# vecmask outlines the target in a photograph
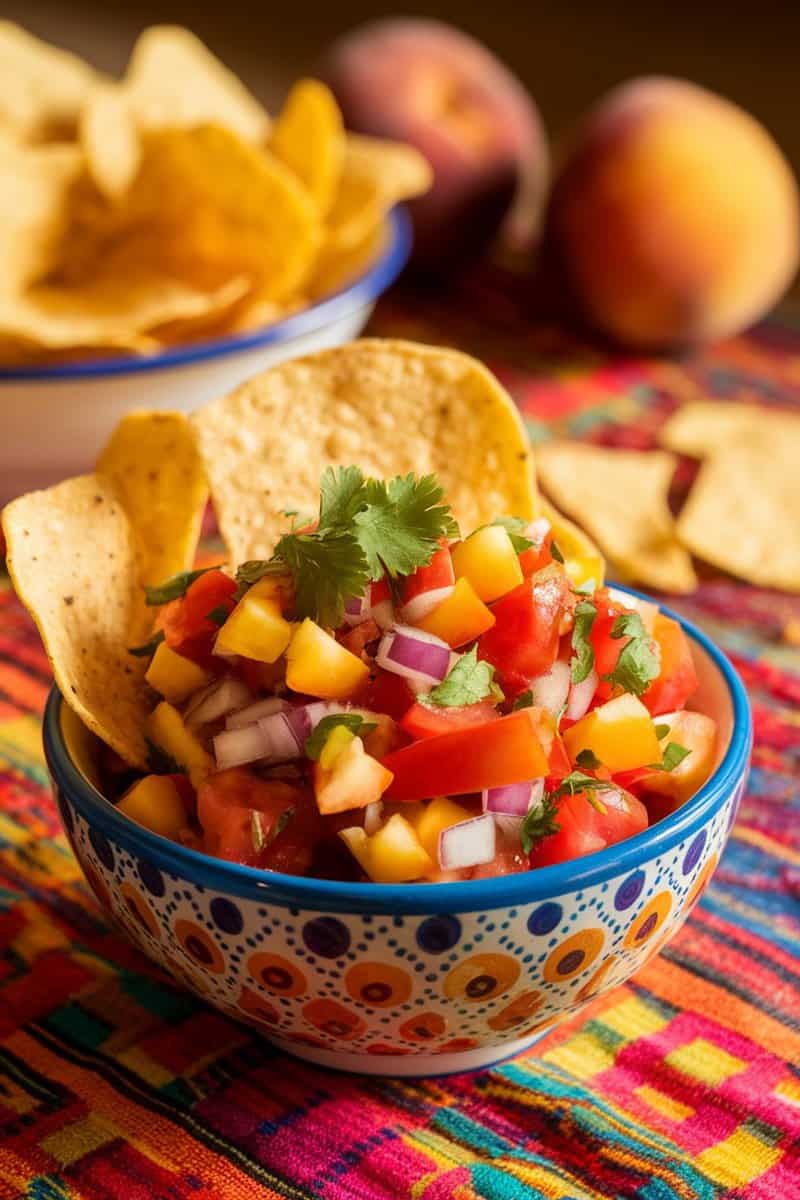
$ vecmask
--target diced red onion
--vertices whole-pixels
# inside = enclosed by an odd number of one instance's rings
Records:
[[[303,741],[297,737],[285,713],[276,713],[258,720],[258,725],[267,746],[265,757],[269,762],[285,762],[301,756],[303,749]]]
[[[418,622],[423,619],[452,594],[454,590],[454,583],[445,586],[420,593],[403,606],[402,613],[404,621],[411,623]]]
[[[242,681],[231,676],[227,676],[221,680],[213,684],[200,695],[196,696],[186,713],[186,723],[188,728],[193,729],[217,720],[248,705],[252,699],[252,693]]]
[[[480,816],[461,822],[442,830],[439,836],[438,849],[439,866],[443,870],[452,870],[485,864],[493,861],[496,853],[496,827],[494,817],[487,813]]]
[[[280,712],[284,712],[290,707],[286,701],[278,697],[270,697],[255,702],[229,715],[226,721],[226,729],[239,729],[260,719]]]
[[[413,627],[398,624],[385,634],[379,645],[375,660],[379,666],[408,680],[413,690],[418,691],[426,690],[442,681],[450,670],[451,654],[450,647],[440,639]]]
[[[268,748],[266,739],[259,725],[255,723],[240,729],[223,731],[212,739],[217,769],[223,770],[261,760],[265,757]]]
[[[570,721],[577,721],[585,715],[592,701],[599,682],[598,674],[593,668],[587,677],[579,683],[571,685],[565,714]]]
[[[534,543],[537,548],[541,546],[551,527],[550,522],[544,517],[540,517],[527,525],[524,536]]]
[[[364,809],[364,831],[369,836],[373,835],[381,827],[383,819],[383,806],[382,801],[378,800],[366,805]]]
[[[355,626],[367,620],[370,615],[370,606],[367,594],[360,597],[353,597],[347,600],[345,604],[343,618],[344,622],[351,626]]]
[[[508,815],[509,814],[494,814],[494,821],[499,831],[512,843],[516,843],[521,841],[521,832],[524,821],[524,817]]]
[[[394,613],[391,598],[385,596],[377,602],[373,602],[375,584],[370,584],[364,596],[351,598],[346,601],[344,610],[343,619],[346,624],[353,627],[372,619],[383,630],[390,628],[394,622]]]
[[[483,811],[489,813],[524,817],[534,803],[541,799],[544,783],[543,779],[538,779],[531,782],[523,782],[484,790],[482,794],[482,803]]]
[[[557,659],[548,672],[532,680],[530,684],[534,705],[545,708],[556,717],[560,715],[564,706],[567,701],[570,687],[570,667],[568,663]]]

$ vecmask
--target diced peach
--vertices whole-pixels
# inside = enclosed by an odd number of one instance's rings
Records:
[[[296,629],[286,652],[287,662],[286,683],[292,690],[325,699],[349,699],[366,683],[370,670],[363,661],[337,642],[335,638],[307,617]]]
[[[213,677],[211,673],[193,661],[178,654],[169,647],[166,642],[161,642],[157,648],[144,677],[149,685],[171,703],[177,705],[182,703],[192,694],[208,684]]]
[[[658,716],[655,724],[668,726],[669,730],[660,740],[662,754],[669,742],[673,742],[689,750],[689,755],[671,771],[655,771],[641,781],[645,790],[673,798],[677,805],[689,799],[702,785],[712,772],[716,755],[717,729],[715,721],[704,714],[686,710]]]
[[[591,711],[563,734],[563,741],[573,763],[582,750],[591,751],[612,773],[641,767],[661,761],[661,753],[653,721],[647,709],[637,697],[629,693],[624,693]]]
[[[339,835],[351,851],[365,872],[374,882],[387,883],[409,882],[425,876],[434,869],[434,864],[420,842],[412,826],[402,815],[395,814],[370,838],[360,826],[341,830]]]
[[[466,577],[458,579],[451,595],[440,604],[429,614],[417,623],[418,627],[438,637],[454,648],[464,645],[472,641],[488,630],[495,622],[495,618],[491,611],[477,595],[472,585]]]
[[[282,616],[279,591],[273,580],[266,578],[251,587],[230,614],[218,633],[215,645],[215,652],[224,654],[237,655],[256,661],[270,664],[275,662],[286,650],[292,635],[293,625]]]
[[[145,723],[145,733],[158,749],[162,751],[178,765],[186,770],[194,787],[198,788],[207,776],[215,770],[215,763],[198,738],[185,726],[182,716],[175,707],[166,701],[162,701],[147,717]]]
[[[347,730],[342,730],[343,734],[349,734],[349,740],[338,736],[341,726],[332,731],[329,741],[335,741],[333,762],[324,762],[327,743],[319,762],[314,767],[314,784],[316,800],[320,813],[326,815],[362,808],[380,799],[383,793],[392,781],[394,775],[364,751],[363,741]]]
[[[414,823],[417,835],[424,848],[434,862],[438,862],[438,846],[440,833],[451,826],[470,819],[475,814],[447,797],[436,797],[423,807]]]
[[[456,579],[467,578],[479,599],[487,603],[496,600],[522,583],[523,577],[517,554],[506,529],[499,525],[490,525],[476,531],[453,549],[452,558]]]
[[[175,783],[169,776],[148,775],[134,783],[117,802],[117,809],[145,828],[166,838],[176,839],[187,826],[187,813]]]

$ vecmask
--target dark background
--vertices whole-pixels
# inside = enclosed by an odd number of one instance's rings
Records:
[[[335,36],[358,23],[383,15],[433,15],[468,30],[501,56],[523,80],[537,101],[550,134],[556,141],[594,100],[615,83],[638,74],[661,73],[684,76],[724,94],[749,110],[771,130],[800,174],[800,1],[745,3],[699,0],[693,3],[552,2],[528,0],[465,0],[403,8],[342,0],[264,0],[255,3],[242,0],[124,0],[112,3],[88,0],[64,4],[54,0],[13,0],[0,6],[2,15],[19,21],[35,33],[73,49],[108,71],[121,72],[136,34],[147,24],[168,21],[188,25],[274,109],[297,74],[312,72],[318,56]]]

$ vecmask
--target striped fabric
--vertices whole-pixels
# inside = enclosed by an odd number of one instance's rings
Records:
[[[60,833],[39,748],[39,718],[48,686],[48,667],[31,624],[0,575],[0,1200],[37,1200],[248,1200],[252,1197],[339,1200],[607,1200],[619,1196],[639,1200],[798,1200],[800,1193],[800,796],[796,777],[800,747],[800,601],[707,574],[695,596],[677,605],[722,643],[744,676],[754,707],[757,738],[751,782],[731,842],[709,889],[684,930],[633,982],[603,998],[540,1044],[537,1052],[478,1075],[422,1082],[342,1078],[282,1056],[260,1039],[175,988],[107,925]],[[489,277],[440,302],[393,299],[378,312],[374,331],[458,345],[484,358],[513,391],[536,439],[565,433],[613,444],[648,447],[660,422],[682,398],[705,394],[772,404],[800,402],[800,336],[776,323],[684,362],[604,361],[549,329],[531,330],[508,282]]]

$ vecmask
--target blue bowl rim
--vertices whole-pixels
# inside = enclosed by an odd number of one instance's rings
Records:
[[[397,206],[387,215],[388,239],[383,252],[365,272],[322,300],[262,329],[247,333],[212,339],[146,356],[124,355],[117,357],[42,366],[0,368],[0,383],[15,381],[48,381],[111,377],[175,368],[290,341],[314,332],[377,299],[396,279],[409,259],[413,239],[410,219],[404,206]]]
[[[733,729],[730,744],[720,765],[695,796],[669,817],[623,842],[583,858],[522,873],[479,880],[434,884],[377,884],[331,881],[261,871],[255,868],[216,859],[153,834],[124,816],[84,778],[69,756],[61,732],[60,717],[63,698],[54,684],[44,713],[43,738],[48,768],[57,787],[91,825],[133,853],[172,875],[185,878],[208,889],[261,901],[320,911],[392,914],[451,913],[495,910],[552,898],[598,884],[637,868],[644,861],[670,850],[702,828],[733,792],[746,773],[752,744],[752,720],[745,688],[726,655],[699,628],[662,604],[661,611],[679,621],[685,632],[705,650],[727,684],[733,707]],[[647,600],[643,593],[614,584],[614,588]]]

